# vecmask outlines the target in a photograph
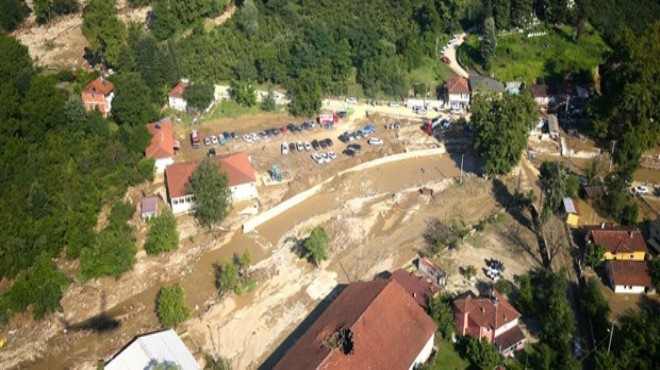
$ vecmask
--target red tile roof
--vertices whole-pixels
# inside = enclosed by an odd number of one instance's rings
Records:
[[[530,91],[531,89],[531,93],[534,98],[541,98],[548,97],[548,86],[543,84],[536,84],[531,86]]]
[[[392,277],[395,280],[407,291],[409,295],[413,297],[422,308],[426,308],[428,305],[428,300],[432,297],[439,291],[439,287],[426,279],[402,269],[400,269],[393,272]]]
[[[174,146],[173,131],[171,119],[167,117],[158,122],[149,124],[146,126],[152,137],[150,145],[146,148],[145,153],[146,157],[157,159],[173,157],[174,155]]]
[[[470,92],[469,84],[467,79],[462,77],[457,76],[452,78],[445,83],[445,87],[449,94],[469,94]]]
[[[221,170],[227,174],[229,186],[235,186],[248,183],[256,182],[256,177],[253,169],[250,163],[247,152],[240,152],[226,157],[221,157],[217,159]],[[166,185],[170,199],[187,195],[186,186],[190,177],[198,165],[200,161],[191,161],[193,162],[177,163],[166,167],[165,172]]]
[[[468,321],[478,326],[495,330],[520,317],[521,315],[509,302],[507,298],[501,295],[500,293],[493,289],[493,298],[486,294],[475,297],[471,292],[456,299],[453,303],[455,310],[460,313],[468,315]],[[496,316],[495,301],[495,297],[498,303]],[[458,328],[461,334],[464,328]]]
[[[189,85],[190,84],[181,81],[170,91],[169,96],[169,97],[178,98],[182,98],[184,92]]]
[[[612,260],[607,262],[609,266],[609,272],[614,285],[623,286],[637,286],[650,287],[652,282],[646,261],[636,261]]]
[[[348,286],[284,355],[274,368],[287,370],[306,369],[408,369],[429,340],[434,335],[436,327],[432,320],[396,280],[377,280],[371,282],[353,283]],[[330,348],[327,340],[342,330],[352,333],[352,353],[346,354],[341,347]]]
[[[83,92],[90,93],[99,93],[103,95],[107,95],[112,92],[114,88],[113,84],[109,81],[102,77],[98,77],[98,78],[94,80],[88,85],[84,88]]]
[[[647,252],[648,248],[640,230],[635,228],[622,226],[607,226],[603,228],[591,228],[590,233],[590,238],[594,243],[603,245],[608,252],[613,253],[622,253]]]

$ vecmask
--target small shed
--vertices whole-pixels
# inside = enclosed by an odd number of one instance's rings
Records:
[[[559,138],[559,125],[557,116],[553,114],[549,115],[548,114],[547,122],[548,120],[548,126],[549,134],[552,139],[556,139]]]
[[[436,265],[432,262],[426,258],[418,258],[418,273],[423,276],[430,279],[435,284],[440,287],[444,287],[447,282],[447,276],[446,272],[441,269]]]
[[[563,204],[566,222],[569,226],[574,228],[578,227],[579,221],[579,209],[577,203],[572,199],[566,196],[563,200]]]
[[[142,199],[141,206],[141,218],[144,220],[150,219],[156,217],[158,209],[158,197],[154,196],[149,196],[151,197],[146,197]]]

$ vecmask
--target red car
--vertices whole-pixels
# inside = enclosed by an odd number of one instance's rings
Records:
[[[451,60],[446,56],[442,56],[442,61],[446,64],[448,65],[451,64]]]

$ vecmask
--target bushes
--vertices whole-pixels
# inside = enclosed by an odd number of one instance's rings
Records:
[[[160,292],[157,299],[157,312],[162,328],[173,328],[186,321],[191,315],[190,309],[185,305],[183,289],[178,285],[167,285]]]
[[[155,158],[144,158],[139,161],[137,165],[140,176],[149,182],[153,182],[155,175]]]
[[[312,231],[310,235],[303,243],[303,247],[305,251],[305,255],[311,263],[317,266],[323,261],[327,258],[327,246],[330,240],[328,235],[325,229],[321,226],[316,226]]]
[[[169,251],[174,249],[178,246],[179,240],[179,235],[177,229],[177,225],[175,217],[169,209],[166,209],[162,214],[149,222],[150,226],[149,231],[144,246],[146,252],[151,255]]]
[[[455,297],[451,294],[446,292],[436,298],[430,297],[428,304],[428,312],[437,325],[438,326],[438,330],[444,338],[449,338],[453,332],[454,328],[454,321],[453,310],[451,307],[451,303]]]
[[[251,259],[250,255],[247,251],[240,256],[235,256],[235,257],[233,262],[222,262],[218,265],[215,266],[216,272],[216,286],[220,294],[224,294],[230,292],[240,295],[245,291],[251,292],[256,286],[257,280],[252,277],[249,270]]]

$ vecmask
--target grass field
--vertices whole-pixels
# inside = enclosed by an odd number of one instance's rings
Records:
[[[470,69],[483,74],[494,74],[495,78],[501,81],[509,81],[517,79],[521,79],[528,83],[534,83],[539,77],[545,81],[555,81],[569,79],[578,83],[587,83],[593,81],[593,69],[604,61],[605,55],[608,51],[608,47],[598,34],[591,27],[576,43],[572,41],[573,30],[569,27],[546,29],[547,35],[527,38],[525,34],[512,34],[505,36],[498,36],[497,41],[496,55],[492,60],[490,70],[485,72],[482,68],[482,60],[479,54],[480,41],[476,35],[472,35],[459,49],[459,57],[461,62]]]
[[[469,361],[460,356],[454,344],[449,341],[436,337],[436,343],[438,350],[434,358],[432,363],[429,363],[426,369],[431,370],[464,370],[468,369],[471,370],[474,368]]]

